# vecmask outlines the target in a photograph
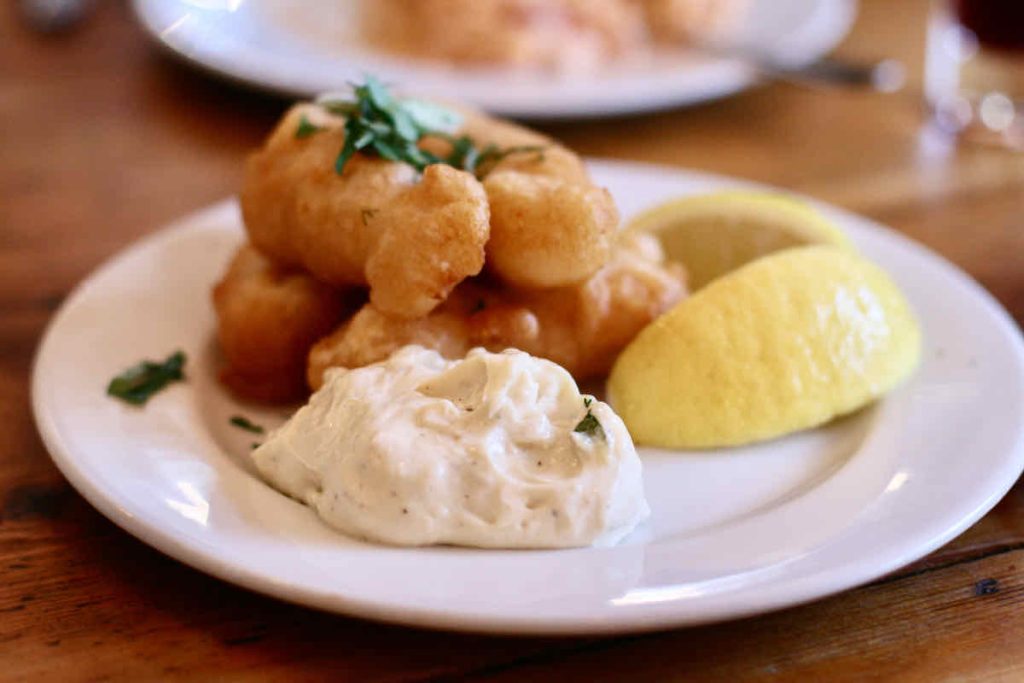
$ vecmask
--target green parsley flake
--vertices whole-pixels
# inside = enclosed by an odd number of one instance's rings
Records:
[[[303,139],[308,137],[325,129],[324,128],[314,124],[303,114],[300,119],[300,122],[295,134],[296,139]]]
[[[255,424],[245,417],[243,416],[237,415],[230,418],[229,422],[233,425],[249,432],[259,434],[263,434],[265,430],[262,426]]]
[[[368,226],[370,220],[378,213],[379,209],[366,208],[362,208],[360,214],[361,212],[361,219],[364,226]]]
[[[111,380],[107,387],[107,394],[134,405],[144,405],[148,399],[172,382],[184,380],[183,368],[186,361],[186,355],[179,349],[162,362],[157,362],[146,360],[126,370]]]
[[[587,410],[586,414],[576,426],[573,431],[577,433],[585,433],[591,437],[598,436],[603,439],[606,437],[602,426],[597,418],[593,414],[590,408],[592,402],[592,398],[584,397],[584,406]]]

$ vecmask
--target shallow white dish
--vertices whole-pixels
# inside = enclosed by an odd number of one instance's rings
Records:
[[[111,260],[77,289],[51,323],[37,356],[32,397],[38,426],[57,465],[80,492],[105,515],[137,537],[189,565],[254,590],[321,609],[415,625],[496,632],[551,633],[625,632],[722,620],[813,600],[876,578],[930,552],[967,528],[1002,497],[1024,468],[1024,346],[1016,326],[986,292],[956,268],[917,244],[864,219],[823,206],[848,232],[861,250],[891,273],[911,301],[924,329],[923,363],[911,381],[875,406],[821,429],[753,447],[707,452],[641,451],[652,518],[617,548],[553,551],[484,551],[448,548],[399,549],[356,542],[325,528],[311,511],[258,481],[246,460],[254,436],[227,423],[237,413],[266,425],[278,424],[285,412],[236,403],[216,383],[210,288],[242,237],[236,204],[227,200],[151,236]],[[621,163],[594,162],[593,174],[615,194],[626,216],[669,196],[744,184],[703,174]],[[139,410],[103,395],[109,377],[142,358],[163,358],[178,347],[188,352],[187,383],[177,383]]]
[[[134,10],[145,30],[166,49],[196,66],[246,84],[290,96],[309,97],[328,90],[336,90],[370,72],[387,82],[426,96],[456,98],[500,114],[533,119],[608,115],[697,103],[734,93],[755,83],[756,72],[739,61],[704,57],[680,52],[662,55],[648,63],[617,63],[594,74],[557,76],[514,72],[506,69],[467,69],[389,56],[360,41],[352,2],[311,0],[133,0]],[[788,65],[806,64],[830,52],[848,32],[856,13],[856,0],[753,0],[749,18],[737,32],[736,43]]]

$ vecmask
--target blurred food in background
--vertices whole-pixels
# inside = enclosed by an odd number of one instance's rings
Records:
[[[464,101],[491,113],[518,118],[545,119],[605,116],[694,104],[733,94],[767,78],[792,77],[795,71],[820,62],[846,36],[858,11],[855,0],[333,0],[133,0],[132,6],[142,26],[157,43],[186,62],[234,81],[291,97],[308,98],[343,88],[372,72],[388,83],[430,99]]]
[[[642,55],[660,45],[712,42],[735,25],[748,4],[747,0],[380,0],[363,4],[364,35],[379,47],[402,55],[471,65],[494,65],[576,71],[594,69],[620,57]]]

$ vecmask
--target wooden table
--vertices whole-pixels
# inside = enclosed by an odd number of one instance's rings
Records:
[[[26,32],[15,17],[16,2],[4,2],[0,15],[0,418],[0,678],[16,680],[190,679],[343,680],[410,679],[440,676],[492,679],[817,680],[861,680],[869,674],[902,680],[1024,680],[1024,485],[1019,485],[987,516],[962,537],[920,562],[872,585],[811,605],[734,623],[635,637],[607,639],[512,639],[425,632],[337,617],[283,604],[224,584],[162,556],[105,520],[70,488],[49,460],[33,425],[28,398],[29,368],[40,333],[62,298],[76,282],[116,250],[178,216],[236,191],[242,159],[268,129],[285,103],[237,90],[173,63],[153,50],[121,3],[102,3],[81,29],[67,36],[39,37]],[[550,131],[583,153],[699,168],[768,182],[815,195],[887,223],[952,259],[993,292],[1018,320],[1024,320],[1024,157],[992,149],[956,147],[925,129],[917,99],[772,85],[720,103],[662,114],[550,127]],[[856,31],[841,52],[855,56],[896,55],[920,70],[926,0],[865,0]]]

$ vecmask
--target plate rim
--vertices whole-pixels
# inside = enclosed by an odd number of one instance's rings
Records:
[[[310,595],[286,582],[268,583],[267,579],[246,568],[236,567],[209,553],[193,547],[168,530],[149,526],[118,506],[75,465],[73,452],[64,442],[43,399],[43,378],[39,368],[64,317],[91,284],[122,260],[177,235],[182,230],[201,230],[193,225],[203,216],[225,211],[235,200],[229,198],[189,213],[127,245],[102,262],[70,292],[59,309],[48,322],[31,364],[31,404],[37,428],[52,460],[75,489],[99,512],[136,538],[188,566],[247,589],[315,609],[391,623],[446,630],[515,634],[554,635],[587,635],[650,631],[748,616],[816,600],[869,582],[929,553],[960,534],[990,510],[1016,482],[1024,465],[1024,441],[1017,440],[1017,453],[1008,453],[1002,462],[1009,473],[998,478],[1000,484],[988,490],[988,496],[941,534],[884,564],[862,562],[841,572],[813,572],[804,578],[805,585],[796,595],[790,590],[744,608],[733,607],[701,618],[674,618],[660,610],[627,614],[606,622],[578,619],[537,621],[506,615],[443,613],[429,607],[407,606],[400,608],[349,595],[332,594],[328,605],[321,596]],[[978,299],[992,313],[1011,340],[1018,358],[1024,358],[1024,341],[1014,321],[988,291],[947,259],[900,233],[845,210],[792,192],[740,179],[695,170],[620,161],[590,160],[592,164],[621,171],[636,170],[740,186],[773,189],[806,199],[835,213],[854,218],[865,228],[882,233],[928,255]]]

